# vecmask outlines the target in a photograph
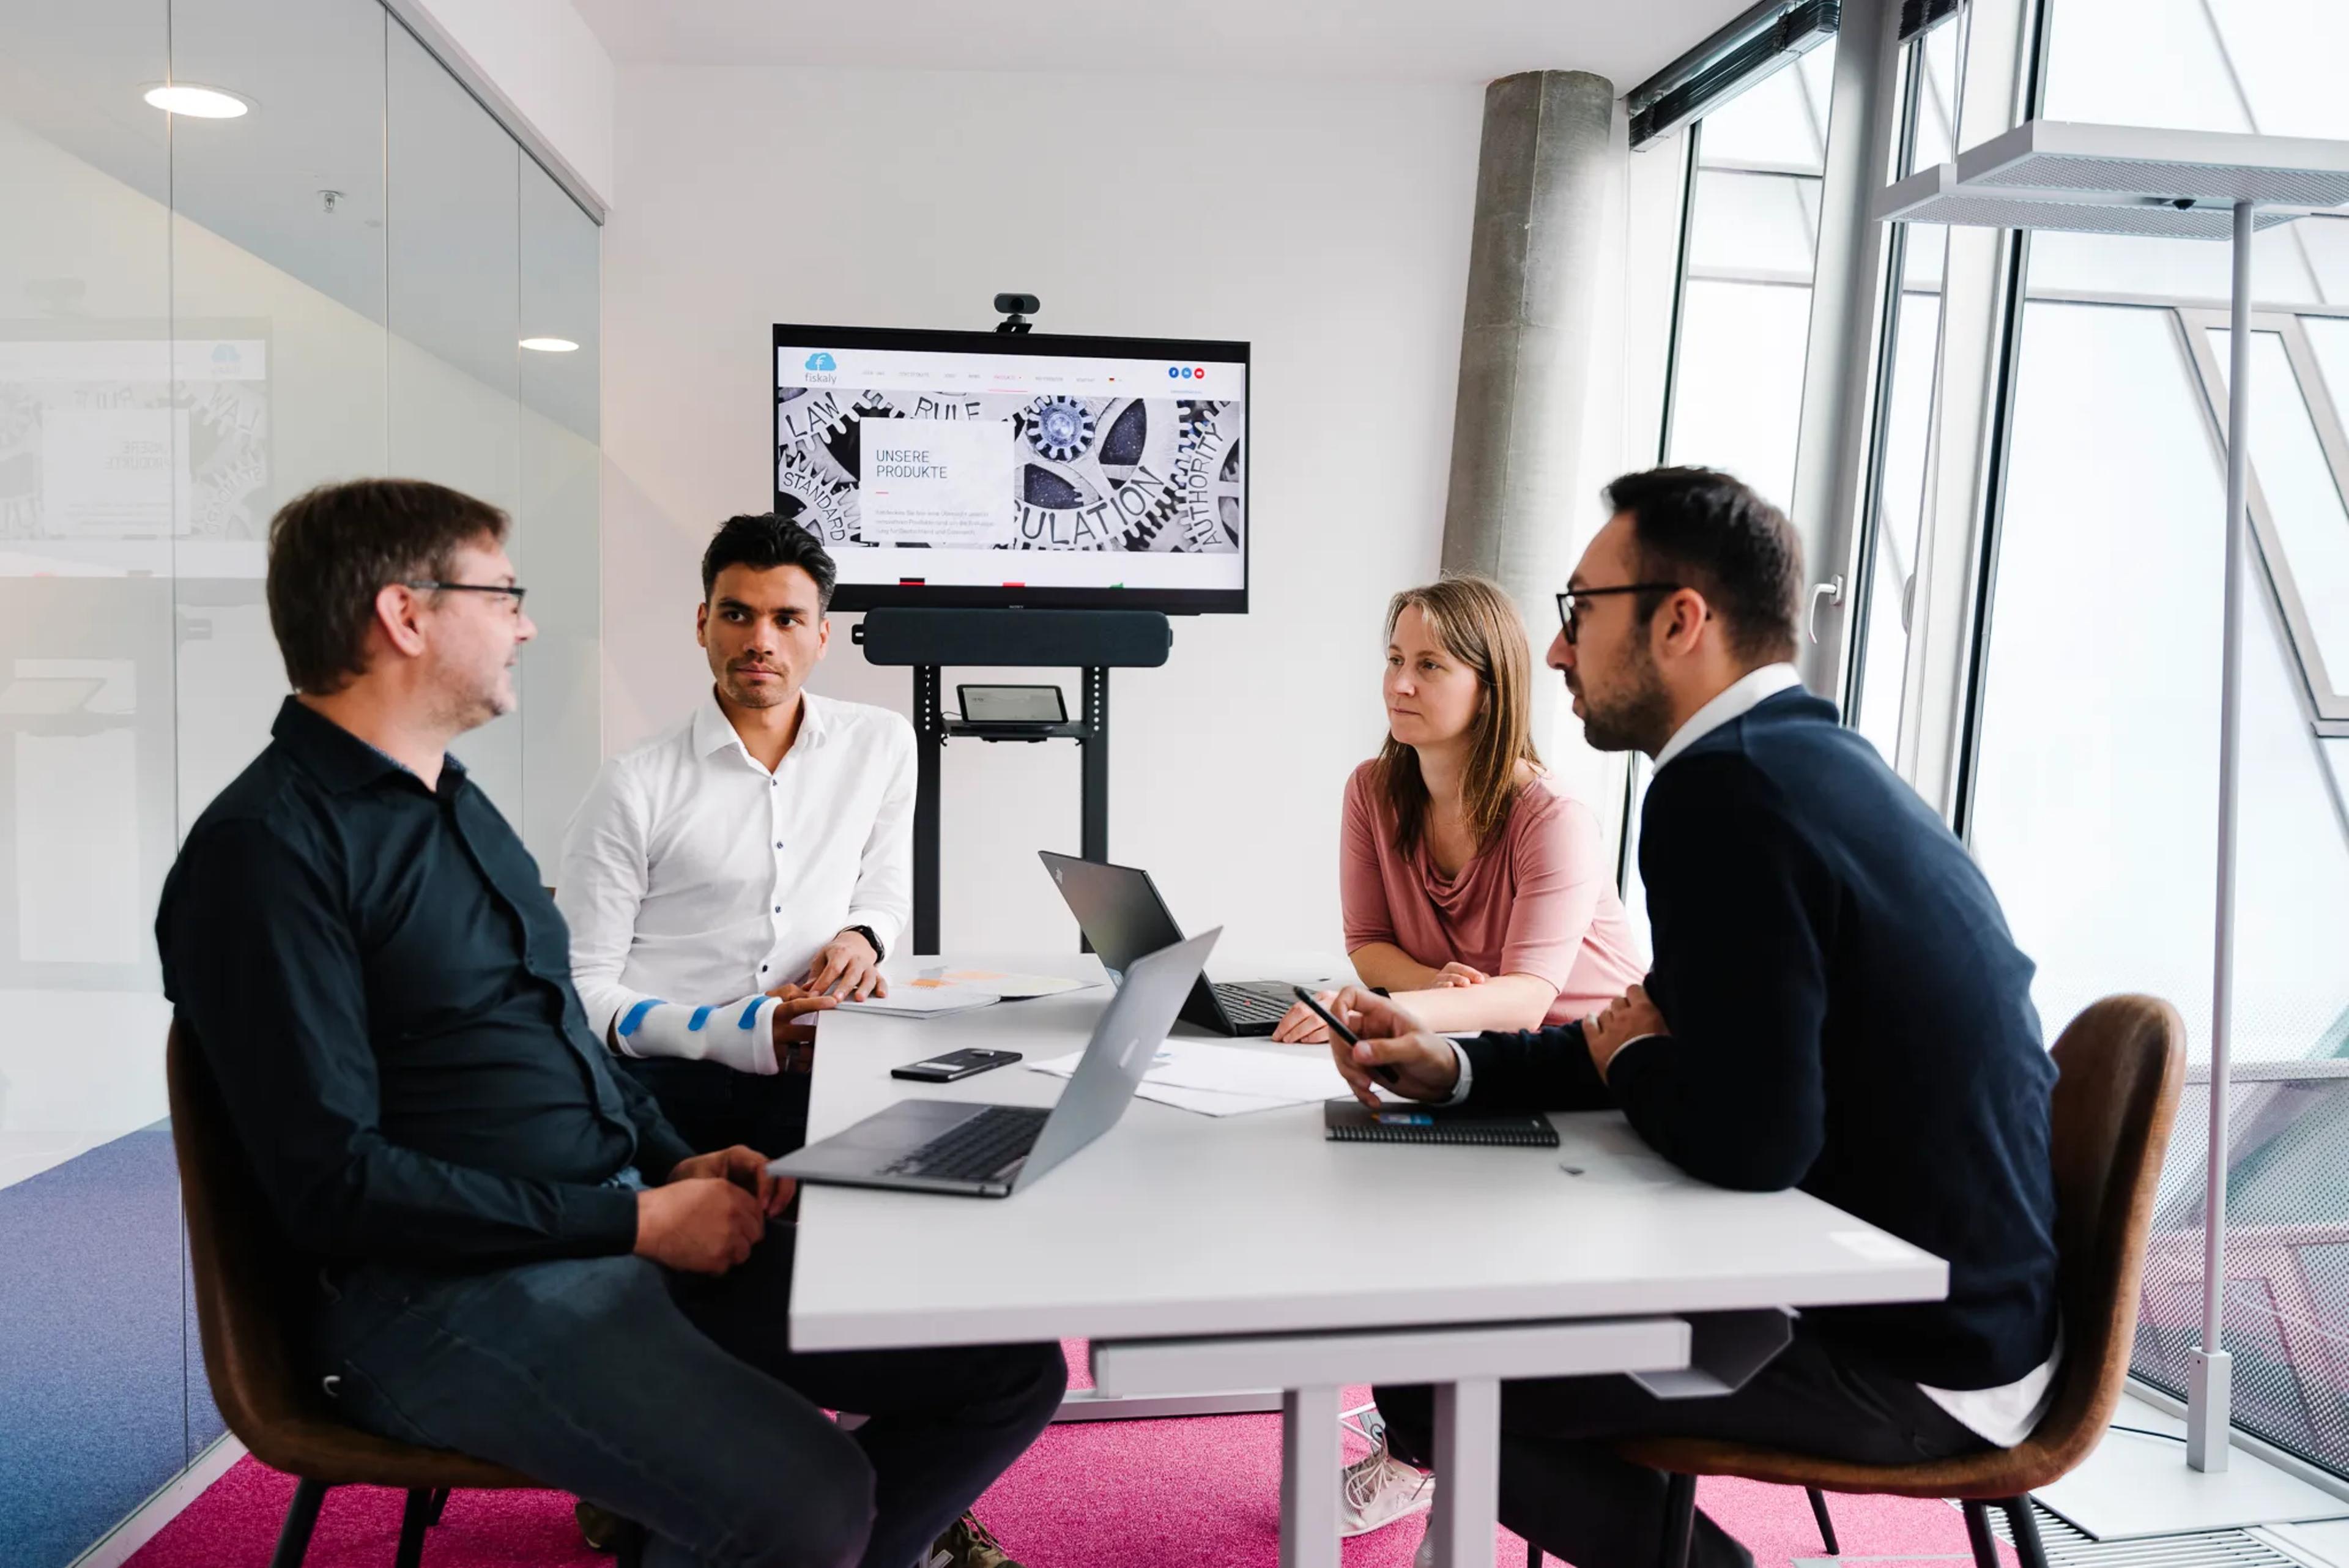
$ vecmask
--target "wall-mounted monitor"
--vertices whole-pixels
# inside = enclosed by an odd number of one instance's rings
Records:
[[[821,537],[839,566],[834,607],[853,611],[882,607],[1124,608],[1242,614],[1247,608],[1248,345],[1232,342],[775,325],[774,507]]]

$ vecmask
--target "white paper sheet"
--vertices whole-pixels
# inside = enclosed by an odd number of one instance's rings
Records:
[[[1136,1096],[1211,1116],[1233,1116],[1282,1107],[1297,1102],[1288,1100],[1157,1085],[1145,1082],[1138,1087]]]
[[[1349,1093],[1343,1080],[1319,1048],[1300,1048],[1297,1057],[1191,1041],[1168,1040],[1159,1050],[1137,1091],[1138,1096],[1206,1115],[1226,1116],[1321,1101]],[[1081,1052],[1026,1064],[1032,1069],[1064,1078],[1073,1075]]]
[[[1144,1077],[1151,1084],[1278,1098],[1288,1103],[1317,1102],[1351,1093],[1330,1059],[1327,1044],[1265,1050],[1170,1039]]]

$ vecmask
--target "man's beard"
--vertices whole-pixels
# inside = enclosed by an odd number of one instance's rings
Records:
[[[1583,699],[1585,740],[1594,749],[1605,752],[1639,751],[1651,755],[1669,741],[1671,725],[1671,704],[1652,659],[1642,649],[1630,659],[1627,681],[1603,703],[1586,688],[1568,687]]]

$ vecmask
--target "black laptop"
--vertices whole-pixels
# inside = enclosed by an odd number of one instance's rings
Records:
[[[1123,984],[1123,971],[1139,957],[1181,943],[1185,937],[1144,870],[1040,851],[1040,857],[1092,949],[1098,953],[1113,984]],[[1181,1010],[1180,1019],[1222,1034],[1233,1036],[1269,1035],[1296,1001],[1286,981],[1211,982],[1203,976],[1193,987]]]

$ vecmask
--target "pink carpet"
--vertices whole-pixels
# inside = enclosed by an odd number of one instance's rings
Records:
[[[1278,1561],[1279,1421],[1268,1414],[1171,1421],[1078,1423],[1052,1428],[988,1493],[977,1511],[1030,1568],[1273,1568]],[[611,1560],[585,1550],[572,1520],[570,1498],[560,1494],[458,1492],[425,1550],[425,1568],[608,1568]],[[294,1482],[247,1459],[232,1469],[130,1560],[129,1568],[265,1568]],[[1961,1514],[1944,1503],[1891,1499],[1833,1499],[1842,1549],[1850,1557],[1959,1555],[1968,1552]],[[1753,1550],[1762,1568],[1822,1552],[1802,1493],[1743,1482],[1702,1482],[1699,1501]],[[313,1542],[307,1568],[389,1568],[398,1532],[400,1493],[348,1487],[330,1493]],[[1345,1544],[1346,1568],[1406,1568],[1423,1530],[1413,1520]],[[1523,1543],[1501,1532],[1499,1563],[1507,1568],[1525,1563]],[[1075,1383],[1083,1386],[1081,1355],[1071,1355]]]

